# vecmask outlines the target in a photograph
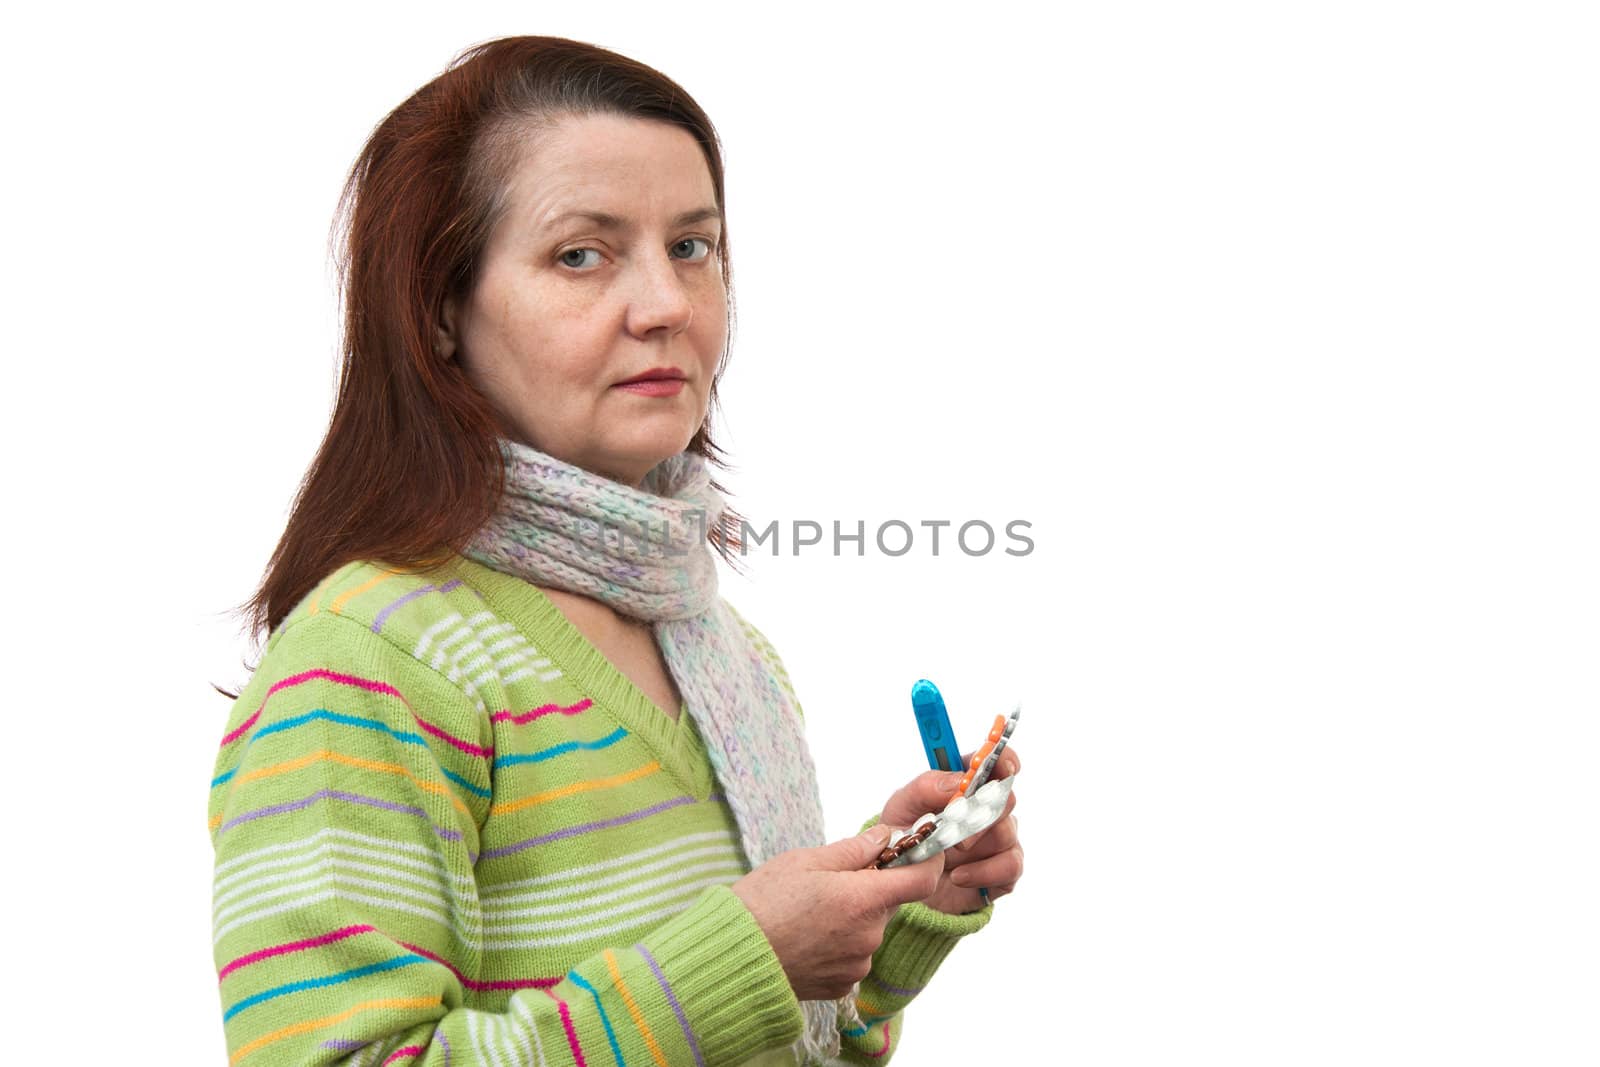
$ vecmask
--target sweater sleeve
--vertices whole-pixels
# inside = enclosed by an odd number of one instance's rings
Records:
[[[350,618],[324,613],[296,621],[276,636],[233,711],[219,754],[209,809],[214,849],[214,953],[230,1063],[251,1067],[286,1064],[410,1065],[677,1063],[730,1067],[799,1036],[804,1019],[773,950],[748,910],[727,886],[717,885],[633,943],[605,949],[508,996],[475,980],[486,937],[474,868],[492,795],[493,733],[489,718],[447,678]],[[504,1011],[472,1007],[492,1001]]]
[[[975,912],[951,916],[918,902],[901,905],[888,924],[867,978],[860,983],[856,1006],[863,1024],[857,1027],[841,1019],[841,1059],[847,1063],[884,1064],[892,1058],[903,1030],[903,1012],[962,938],[983,928],[993,915],[992,902]],[[762,654],[803,720],[803,712],[790,678],[778,654],[762,632],[735,611],[737,617]],[[875,814],[860,827],[864,831],[879,821]]]

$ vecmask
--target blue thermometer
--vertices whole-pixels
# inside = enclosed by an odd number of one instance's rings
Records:
[[[923,679],[916,682],[912,689],[911,700],[930,767],[935,770],[952,771],[964,770],[963,759],[954,738],[944,701],[936,686],[929,680]]]

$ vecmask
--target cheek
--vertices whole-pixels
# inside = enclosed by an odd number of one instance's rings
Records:
[[[695,295],[696,314],[695,325],[703,335],[715,335],[718,341],[725,332],[728,319],[727,295],[719,276],[715,276],[714,280],[709,281],[702,290]]]
[[[494,322],[495,346],[508,366],[503,369],[525,381],[552,380],[583,380],[594,375],[597,354],[607,347],[612,330],[604,305],[585,295],[556,287],[548,291],[515,294],[499,304]]]

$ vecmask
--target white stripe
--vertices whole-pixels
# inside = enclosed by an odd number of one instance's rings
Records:
[[[537,668],[549,665],[551,661],[547,659],[541,659],[506,676],[502,681],[508,684],[520,680],[536,673]],[[548,682],[562,677],[563,672],[558,669],[538,675],[540,680]]]
[[[393,1050],[388,1047],[392,1043],[396,1049],[403,1043],[403,1037],[392,1042],[381,1040],[373,1041],[358,1051],[351,1062],[351,1067],[366,1067],[370,1064],[378,1063]]]
[[[325,900],[338,900],[370,905],[430,920],[454,936],[465,948],[475,951],[485,951],[549,947],[585,942],[601,943],[616,932],[647,927],[681,912],[691,905],[693,898],[679,901],[656,910],[633,915],[608,925],[592,926],[568,933],[543,937],[475,938],[456,928],[439,913],[400,902],[337,889],[329,889],[294,899],[238,917],[214,932],[213,945],[218,947],[228,934],[244,925],[285,913],[303,909]],[[571,930],[571,923],[543,924],[544,929]],[[700,888],[727,883],[732,880],[708,879]],[[602,918],[621,913],[622,908],[596,916]]]
[[[459,671],[452,668],[443,675],[450,681],[458,685],[475,703],[478,711],[483,712],[487,710],[483,701],[478,695],[478,691],[471,681],[463,678]]]
[[[447,657],[445,646],[458,640],[469,632],[463,629],[455,632],[446,642],[440,642],[436,647],[434,653],[429,661],[431,668],[437,671],[441,668]]]
[[[461,616],[457,613],[452,613],[446,617],[441,619],[429,627],[421,636],[413,654],[415,658],[421,659],[429,644],[437,632],[461,621]]]
[[[487,646],[485,650],[492,654],[523,645],[527,645],[532,648],[527,638],[519,633],[513,633],[507,637]],[[482,637],[487,639],[496,630],[502,629],[502,627],[497,627],[483,632]],[[504,627],[509,628],[512,624],[506,623]]]
[[[670,841],[616,857],[537,876],[484,887],[481,894],[484,899],[497,895],[509,893],[522,888],[573,880],[588,874],[634,864],[645,858],[687,845],[714,840],[733,841],[732,833],[725,831],[703,831],[681,836]]]
[[[410,882],[432,892],[425,893],[397,882],[397,872],[362,864],[353,864],[323,857],[301,868],[287,871],[240,888],[242,892],[273,883],[282,883],[292,879],[302,879],[299,883],[286,886],[281,884],[223,907],[214,905],[213,924],[245,907],[314,883],[317,875],[352,871],[375,873],[384,877],[380,880],[365,879],[349,873],[341,873],[337,880],[346,884],[360,886],[429,902],[445,903],[462,921],[475,924],[480,916],[475,900],[469,900],[469,907],[458,907],[445,886],[408,876]],[[313,882],[304,881],[309,876]]]
[[[467,1008],[464,1012],[467,1018],[468,1042],[475,1056],[481,1053],[484,1044],[479,1032],[479,1023],[480,1013]],[[498,1059],[491,1048],[489,1054],[491,1063],[496,1067],[500,1067]]]
[[[460,663],[463,659],[476,653],[488,654],[483,645],[484,641],[510,628],[511,624],[507,623],[481,628],[477,624],[494,617],[490,612],[484,611],[466,620],[466,627],[454,634],[446,641],[440,643],[435,652],[432,664],[436,670],[441,664],[445,649],[470,633],[471,638],[449,653],[450,660],[455,663]]]
[[[328,861],[320,861],[305,873],[311,877],[289,885],[280,885],[234,903],[216,912],[213,918],[214,924],[230,916],[264,901],[297,893],[325,884],[340,883],[387,893],[397,897],[409,898],[428,904],[443,904],[448,908],[449,902],[438,896],[387,883],[340,873],[337,865]]]
[[[538,654],[535,648],[529,646],[495,659],[495,665],[497,669],[503,669],[522,662],[530,657]]]
[[[487,653],[478,656],[468,663],[459,664],[459,669],[463,672],[470,672],[492,662],[493,657]]]
[[[436,643],[434,647],[435,651],[431,661],[431,666],[437,670],[444,662],[449,647],[458,643],[465,638],[469,638],[472,632],[469,625],[464,625],[444,639]]]
[[[556,915],[564,912],[583,911],[580,919],[587,919],[592,912],[588,910],[592,905],[629,897],[680,881],[693,875],[714,871],[727,872],[731,869],[735,879],[744,873],[741,864],[730,858],[721,861],[703,864],[681,869],[645,882],[625,886],[607,893],[583,895],[560,903],[533,906],[485,909],[483,916],[485,930],[504,927],[490,920],[539,915]],[[629,902],[630,907],[659,900],[670,893]]]
[[[624,871],[589,882],[559,888],[496,896],[484,902],[484,915],[505,914],[508,908],[535,901],[577,896],[601,900],[593,895],[599,887],[620,882],[633,883],[638,876],[653,870],[671,867],[691,859],[707,856],[719,856],[715,862],[682,869],[655,879],[638,882],[640,889],[664,883],[671,878],[715,867],[731,866],[743,872],[742,860],[729,847],[712,847],[680,855],[631,871]]]
[[[453,934],[458,934],[457,928],[444,916],[432,911],[404,903],[336,889],[328,889],[319,894],[296,899],[238,917],[215,932],[213,942],[217,946],[228,933],[242,925],[285,912],[303,908],[313,903],[329,899],[337,899],[373,905],[429,919]],[[462,943],[474,948],[479,947],[475,940],[461,936]]]
[[[435,652],[433,665],[437,669],[447,658],[453,667],[461,664],[467,657],[482,653],[482,646],[475,637],[448,652],[441,650]]]
[[[531,647],[497,661],[496,667],[502,670],[520,665],[527,667],[549,666],[552,661],[547,656],[531,660],[528,657],[539,656],[538,651]]]
[[[474,946],[486,951],[494,951],[558,946],[584,942],[598,942],[619,931],[648,927],[662,920],[680,913],[688,908],[690,903],[681,903],[663,908],[655,912],[641,914],[607,927],[594,927],[575,933],[553,937],[485,939],[481,946]]]
[[[304,838],[266,846],[244,853],[217,865],[216,874],[250,863],[259,857],[293,851],[308,847],[327,837],[336,837],[381,847],[385,852],[378,855],[388,855],[394,851],[409,852],[428,861],[436,861],[438,849],[410,842],[372,835],[330,826]],[[218,880],[214,884],[218,888],[241,876],[237,875]],[[457,879],[467,884],[475,882],[470,876],[454,875]],[[428,862],[428,868],[438,870],[437,862]]]
[[[627,900],[613,907],[586,912],[580,916],[549,920],[494,922],[485,921],[482,932],[486,935],[566,930],[578,923],[588,924],[597,921],[610,920],[639,910],[644,907],[686,897],[696,897],[705,889],[715,885],[722,885],[737,880],[737,875],[725,875],[704,877],[671,888],[651,896]],[[550,909],[535,909],[544,913]]]
[[[513,995],[509,1002],[513,1010],[525,1024],[527,1032],[531,1032],[533,1043],[533,1059],[537,1067],[547,1067],[547,1062],[542,1049],[542,1041],[539,1033],[537,1020],[531,1011],[523,1000]],[[528,1042],[524,1035],[523,1045],[524,1051],[528,1050]]]
[[[412,872],[426,872],[434,877],[430,883],[448,891],[450,881],[475,896],[475,881],[469,876],[449,875],[438,864],[428,864],[336,841],[329,841],[319,844],[307,852],[290,857],[266,861],[230,877],[229,882],[240,882],[253,873],[259,876],[245,884],[224,891],[220,884],[213,889],[213,905],[222,903],[251,886],[282,879],[283,875],[268,875],[263,872],[299,866],[320,856],[343,855],[378,860],[383,866],[346,865],[421,882],[419,874]]]
[[[494,1028],[496,1032],[496,1041],[505,1051],[511,1064],[527,1064],[529,1060],[519,1057],[516,1045],[516,1023],[506,1015],[497,1013],[490,1016],[494,1021]]]
[[[516,632],[513,622],[502,621],[494,625],[481,628],[478,633],[480,640],[489,640],[503,633],[509,634],[507,640],[528,640]]]

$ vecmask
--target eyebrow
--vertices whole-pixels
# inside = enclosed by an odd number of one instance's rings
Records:
[[[545,222],[545,228],[551,228],[560,223],[573,219],[586,220],[604,229],[621,230],[631,228],[631,223],[618,216],[603,212],[581,210],[566,212]],[[721,221],[721,212],[714,207],[703,207],[681,213],[671,219],[669,225],[673,228],[690,225],[712,219]]]

